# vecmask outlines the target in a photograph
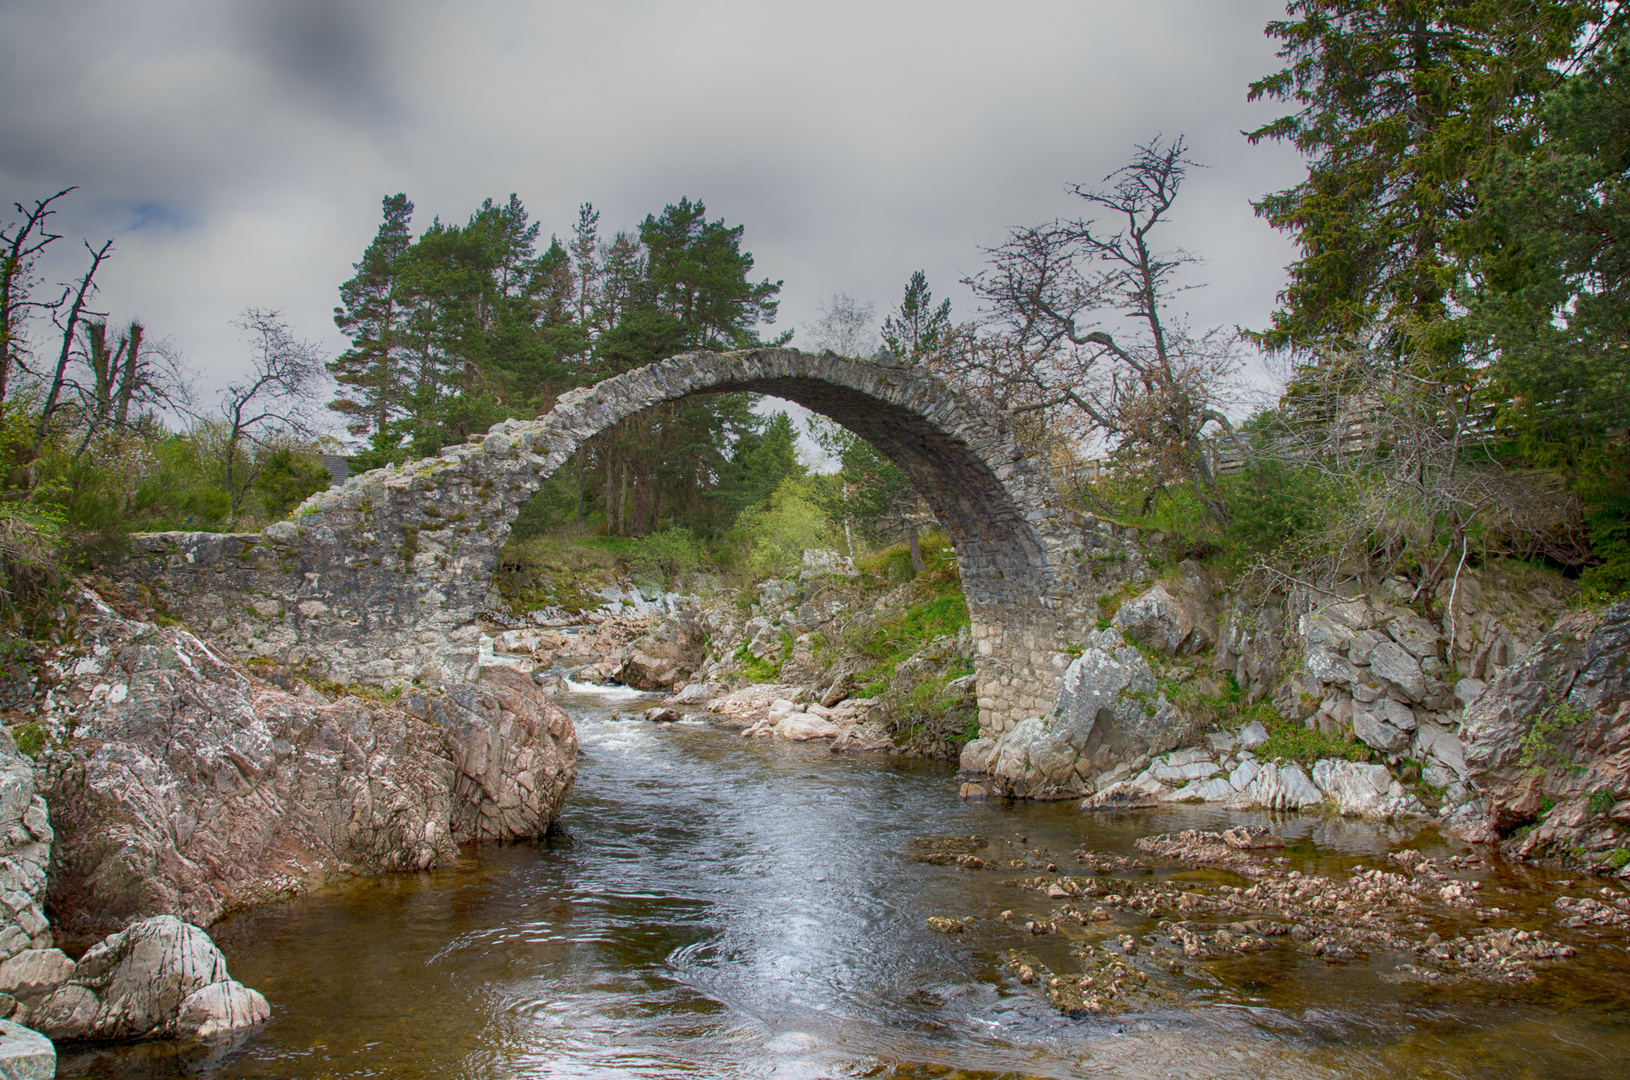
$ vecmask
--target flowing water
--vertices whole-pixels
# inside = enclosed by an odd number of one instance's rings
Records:
[[[645,700],[581,687],[558,700],[576,717],[583,751],[576,791],[562,816],[563,834],[544,843],[474,849],[452,869],[371,879],[229,919],[212,929],[236,978],[262,991],[274,1006],[270,1022],[232,1046],[178,1048],[164,1043],[64,1049],[59,1076],[272,1078],[747,1077],[1019,1077],[1462,1078],[1630,1076],[1630,967],[1623,932],[1570,937],[1537,912],[1557,887],[1553,875],[1502,866],[1483,882],[1581,951],[1524,986],[1402,984],[1387,979],[1399,956],[1332,967],[1291,947],[1193,973],[1181,1004],[1156,1014],[1069,1020],[1001,965],[1004,948],[1063,948],[1016,928],[1049,902],[1001,882],[1002,876],[911,860],[912,837],[979,833],[1067,873],[1074,848],[1131,855],[1141,834],[1269,818],[1188,807],[1089,818],[1068,805],[959,801],[949,764],[829,752],[825,745],[751,739],[695,721],[665,727],[613,717]],[[1435,856],[1452,851],[1433,832],[1293,817],[1274,819],[1293,867],[1336,873],[1389,848],[1415,846]],[[930,915],[974,916],[968,934],[940,935],[924,925]]]

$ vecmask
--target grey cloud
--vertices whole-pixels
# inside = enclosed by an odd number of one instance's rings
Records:
[[[1011,227],[1079,211],[1066,182],[1096,183],[1150,135],[1185,133],[1207,169],[1193,175],[1167,239],[1207,257],[1186,300],[1197,325],[1264,323],[1290,246],[1254,217],[1246,200],[1294,180],[1299,165],[1285,150],[1247,147],[1238,133],[1273,113],[1244,102],[1245,83],[1277,66],[1261,27],[1282,13],[1282,0],[1203,0],[886,3],[837,0],[798,6],[711,0],[691,4],[480,2],[93,0],[55,5],[0,4],[0,199],[29,198],[81,184],[61,220],[70,234],[118,237],[99,303],[119,314],[140,312],[201,366],[225,376],[237,360],[230,318],[248,304],[285,310],[301,334],[341,348],[330,318],[336,289],[377,227],[380,195],[405,190],[418,206],[418,225],[465,218],[483,198],[517,191],[546,232],[568,233],[579,201],[594,200],[607,228],[628,228],[682,194],[706,201],[711,214],[743,225],[760,276],[786,280],[777,330],[812,321],[819,301],[840,290],[887,309],[917,268],[967,317],[972,298],[956,284]]]
[[[237,13],[236,35],[248,55],[265,67],[289,97],[328,111],[353,123],[394,122],[402,118],[393,87],[395,75],[390,45],[397,27],[414,19],[418,4],[366,2],[359,0],[254,0]]]

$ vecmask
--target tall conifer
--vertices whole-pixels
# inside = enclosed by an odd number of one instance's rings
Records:
[[[328,363],[327,369],[341,388],[340,396],[329,403],[329,408],[346,416],[351,433],[369,436],[376,452],[384,450],[393,417],[399,412],[406,390],[400,355],[406,313],[403,306],[401,271],[411,245],[410,227],[414,206],[403,193],[383,198],[383,222],[360,262],[354,264],[355,276],[340,286],[342,304],[334,309],[335,325],[352,340],[352,347]]]

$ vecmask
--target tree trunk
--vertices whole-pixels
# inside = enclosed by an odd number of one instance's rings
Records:
[[[129,408],[135,392],[139,371],[139,359],[144,330],[142,323],[133,320],[126,334],[124,363],[118,390],[116,424],[121,429],[127,425]]]
[[[585,510],[585,451],[581,448],[577,454],[576,470],[577,488],[577,494],[575,514],[575,524],[579,530],[583,526]]]

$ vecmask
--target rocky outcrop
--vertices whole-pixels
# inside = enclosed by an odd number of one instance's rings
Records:
[[[213,1038],[259,1023],[271,1014],[264,996],[230,978],[224,957],[204,931],[168,915],[139,920],[89,949],[73,967],[64,984],[50,993],[30,1014],[31,1025],[52,1039]]]
[[[1566,617],[1529,653],[1504,671],[1465,710],[1466,763],[1484,798],[1486,816],[1466,830],[1473,839],[1504,839],[1516,853],[1532,857],[1569,854],[1600,868],[1624,871],[1630,867],[1630,602],[1620,602],[1598,616],[1579,614]]]
[[[451,835],[455,843],[502,840],[544,836],[572,791],[578,750],[575,727],[565,712],[537,690],[530,677],[510,667],[483,668],[479,685],[456,687],[440,695],[413,693],[402,697],[402,711],[440,727],[454,770],[451,812]]]
[[[45,800],[37,793],[32,761],[20,754],[9,730],[0,727],[0,960],[5,960],[25,950],[49,948],[53,941],[43,909],[47,883],[47,869],[53,835]]]
[[[1180,567],[1180,577],[1175,581],[1162,581],[1136,597],[1122,604],[1111,621],[1127,639],[1173,655],[1198,653],[1215,646],[1218,635],[1217,619],[1212,611],[1210,582],[1202,568],[1192,560],[1185,560]]]
[[[677,604],[675,610],[654,626],[650,633],[636,642],[632,652],[614,674],[616,680],[640,690],[653,691],[663,690],[685,680],[702,670],[707,661],[708,629],[700,618],[695,598],[687,597]]]
[[[986,770],[996,791],[1008,796],[1042,799],[1072,798],[1098,790],[1098,778],[1118,765],[1197,741],[1201,731],[1190,721],[1180,716],[1157,690],[1154,673],[1140,652],[1126,644],[1119,630],[1112,628],[1090,634],[1083,653],[1066,668],[1056,708],[1047,716],[1028,718],[996,740],[978,740],[965,750],[964,765]]]
[[[1386,767],[1336,759],[1320,759],[1309,769],[1295,762],[1260,760],[1251,750],[1235,749],[1238,739],[1212,736],[1216,749],[1187,748],[1154,758],[1140,774],[1125,764],[1099,778],[1099,789],[1082,803],[1083,810],[1120,809],[1189,802],[1219,804],[1227,808],[1296,811],[1331,809],[1342,815],[1384,819],[1428,813],[1417,797],[1404,791]]]
[[[539,835],[557,811],[575,770],[575,739],[568,720],[512,672],[485,674],[498,682],[438,699],[416,694],[406,701],[419,715],[390,704],[343,695],[331,701],[280,669],[262,667],[266,680],[234,667],[191,633],[121,616],[88,593],[77,626],[81,656],[63,663],[63,680],[45,704],[40,720],[50,739],[35,768],[57,823],[49,910],[60,934],[81,940],[98,937],[143,917],[166,913],[204,926],[234,908],[289,895],[344,875],[430,868],[453,859],[459,840]]]

